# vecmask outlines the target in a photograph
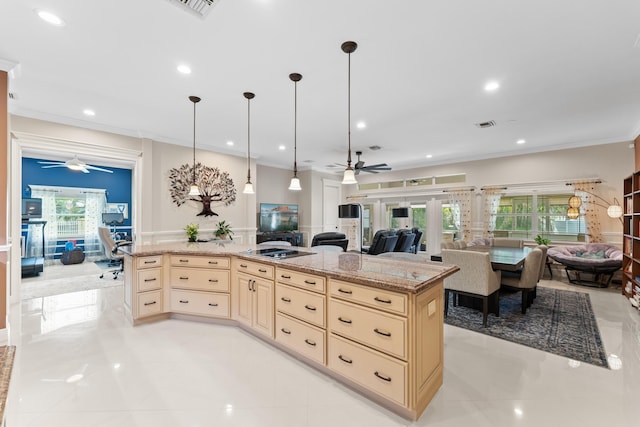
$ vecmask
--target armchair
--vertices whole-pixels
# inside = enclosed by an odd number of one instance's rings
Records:
[[[311,246],[314,247],[314,246],[329,245],[341,247],[343,251],[346,251],[348,246],[349,241],[344,233],[334,232],[324,232],[315,235],[312,240]]]
[[[526,309],[530,306],[535,295],[535,291],[540,274],[541,268],[544,269],[543,251],[539,248],[535,248],[527,255],[522,272],[519,278],[515,277],[505,277],[501,278],[502,285],[522,291],[522,314],[526,314]]]

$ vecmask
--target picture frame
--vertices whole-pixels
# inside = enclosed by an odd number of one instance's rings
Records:
[[[128,203],[107,203],[106,206],[106,212],[109,213],[122,213],[124,218],[124,219],[128,219]]]

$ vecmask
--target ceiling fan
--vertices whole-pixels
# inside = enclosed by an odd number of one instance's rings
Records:
[[[363,151],[356,151],[357,161],[354,167],[356,176],[361,171],[372,173],[377,173],[380,171],[388,171],[392,169],[385,163],[376,164],[368,166],[365,166],[365,162],[360,160],[360,157]]]
[[[40,161],[37,163],[45,165],[40,167],[47,168],[66,167],[71,170],[76,171],[80,171],[84,173],[90,173],[90,169],[91,170],[99,171],[109,173],[113,173],[113,171],[111,170],[89,165],[83,162],[75,155],[73,158],[64,162],[60,161],[55,162],[51,161]]]

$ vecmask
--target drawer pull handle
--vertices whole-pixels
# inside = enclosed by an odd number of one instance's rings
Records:
[[[209,279],[209,282],[213,283],[217,283],[218,281],[218,279]]]
[[[180,259],[179,262],[182,263],[187,263],[190,261],[187,259]]]
[[[391,304],[392,302],[391,300],[387,300],[381,299],[377,297],[375,297],[374,300],[378,302],[387,304]]]
[[[188,304],[190,302],[187,300],[179,300],[180,303],[184,304]]]
[[[240,264],[240,267],[243,268],[247,268],[247,265],[243,264]]]
[[[257,270],[261,273],[267,273],[267,270],[265,269],[259,269]]]
[[[350,364],[354,363],[353,362],[353,361],[341,355],[338,355],[338,358],[344,362]]]
[[[154,264],[158,261],[157,260],[154,260],[150,261],[144,261],[144,264]]]
[[[304,283],[311,285],[315,285],[316,283],[315,281],[307,280],[305,280]]]
[[[375,328],[374,331],[375,332],[378,334],[383,335],[381,336],[391,337],[391,333],[389,332],[380,331],[378,328]]]
[[[217,261],[208,261],[208,264],[215,265],[219,264],[218,263]]]
[[[209,303],[207,304],[211,307],[216,307],[219,305],[216,303]]]
[[[305,308],[308,310],[312,311],[316,311],[316,307],[314,307],[309,305],[305,305]]]
[[[156,302],[156,301],[152,301],[154,302],[149,302],[143,304],[146,306],[152,305],[157,303]]]
[[[292,332],[284,328],[281,328],[281,331],[286,334],[288,335],[292,334],[290,333]]]
[[[305,343],[306,343],[311,346],[315,347],[316,345],[316,343],[308,339],[305,339]]]
[[[156,278],[150,278],[148,279],[144,279],[144,282],[150,282],[155,281],[158,279]]]
[[[291,301],[291,299],[286,297],[281,297],[281,299],[283,302],[290,303]]]
[[[338,317],[338,319],[339,321],[347,324],[351,324],[352,322],[351,320],[342,318],[343,317]]]
[[[187,280],[189,279],[188,276],[180,276],[179,279],[182,280]]]
[[[374,372],[374,375],[380,379],[385,380],[383,381],[391,382],[391,379],[392,378],[381,375],[378,371]]]
[[[287,279],[291,279],[291,276],[287,275],[281,274],[281,278]]]
[[[350,290],[344,290],[340,288],[337,290],[342,293],[351,295],[353,292]]]

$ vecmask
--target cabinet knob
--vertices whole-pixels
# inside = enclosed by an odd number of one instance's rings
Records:
[[[341,288],[338,288],[338,292],[346,294],[350,294],[349,295],[353,293],[351,290],[345,290]]]
[[[391,333],[390,332],[386,332],[382,331],[377,328],[374,328],[374,332],[380,335],[387,337],[391,337]]]
[[[393,301],[389,300],[382,299],[378,297],[374,297],[374,300],[377,302],[388,304],[391,304],[392,302]]]
[[[213,307],[217,307],[219,305],[216,303],[208,303],[209,306]]]
[[[156,301],[152,301],[154,302],[149,302],[143,304],[146,306],[152,305],[156,304]]]
[[[351,320],[342,318],[343,317],[338,317],[338,319],[339,321],[347,324],[351,324],[352,322]]]
[[[281,297],[281,299],[283,302],[290,303],[291,301],[291,299],[286,297]]]
[[[353,362],[352,360],[345,357],[341,355],[338,355],[338,358],[344,362],[350,364],[354,363]]]
[[[316,345],[316,343],[308,339],[305,339],[305,343],[306,343],[311,346],[315,347]]]
[[[291,334],[291,331],[287,330],[289,329],[281,328],[281,331],[286,334],[289,335]]]
[[[308,310],[312,311],[316,311],[316,307],[314,307],[309,305],[305,305],[305,308]]]
[[[381,379],[387,382],[391,382],[391,377],[387,377],[382,375],[377,371],[373,373],[377,378]]]
[[[190,302],[187,300],[179,300],[180,303],[184,304],[188,304]]]

